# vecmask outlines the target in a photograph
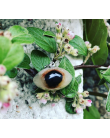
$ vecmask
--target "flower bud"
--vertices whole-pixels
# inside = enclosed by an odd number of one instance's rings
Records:
[[[62,34],[63,33],[57,33],[56,36],[57,41],[55,42],[60,43],[61,42]]]
[[[91,48],[91,43],[89,41],[85,41],[86,46],[88,49]]]
[[[47,98],[49,97],[49,93],[44,93],[44,97]]]
[[[50,96],[50,101],[52,102],[54,98],[53,99],[53,95]]]
[[[4,65],[0,65],[0,76],[4,75],[6,71],[6,69]]]
[[[73,51],[74,48],[69,44],[66,44],[64,47],[64,49],[69,55],[71,51]]]
[[[9,31],[5,31],[4,34],[4,36],[11,40],[12,38],[12,36],[10,32]]]
[[[82,110],[81,106],[79,106],[75,108],[75,112],[78,114],[82,113],[83,109]]]
[[[10,82],[8,86],[7,85],[7,90],[11,91],[9,92],[14,92],[17,88],[17,84],[14,82]]]
[[[82,98],[80,98],[79,101],[79,103],[83,105],[85,102],[86,101]]]
[[[54,99],[55,102],[57,102],[61,99],[60,98],[57,94]]]
[[[43,97],[44,93],[37,93],[36,97],[38,98],[36,99],[41,99]]]
[[[74,101],[72,104],[72,107],[76,107],[76,103]]]
[[[68,34],[69,32],[69,28],[67,26],[65,29],[64,27],[63,36],[64,36]]]
[[[84,91],[83,94],[84,97],[88,97],[89,96],[89,92],[88,91]]]
[[[6,90],[1,90],[0,93],[0,101],[3,102],[8,102],[9,96],[9,92]]]
[[[74,56],[78,56],[78,50],[76,49],[74,49],[69,53]]]
[[[85,105],[89,107],[91,106],[92,101],[90,99],[86,99],[85,101]]]
[[[95,53],[100,50],[99,46],[95,46],[90,50],[88,50],[92,53]]]
[[[65,36],[69,41],[73,39],[75,36],[75,34],[71,31],[70,30],[66,36]]]
[[[7,76],[0,76],[0,84],[1,86],[5,86],[10,83],[11,79]]]
[[[56,29],[57,33],[60,33],[62,28],[62,27],[61,23],[57,23],[56,25]]]
[[[78,96],[79,94],[79,98],[83,98],[83,95],[79,93]]]

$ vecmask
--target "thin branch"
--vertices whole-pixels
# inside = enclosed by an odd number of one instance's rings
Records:
[[[33,77],[38,73],[36,70],[31,68],[32,69],[24,69],[27,73]]]
[[[96,65],[81,65],[83,64],[75,66],[74,65],[74,69],[78,69],[89,68],[99,68],[102,67],[100,68],[105,69],[109,66]]]
[[[96,92],[89,92],[89,95],[99,96],[102,97],[107,98],[107,95],[105,94],[100,93]]]
[[[107,69],[108,66],[94,65],[85,65],[81,64],[81,65],[74,66],[74,69],[78,69],[89,68],[94,68]],[[31,68],[32,69],[24,69],[27,73],[33,77],[38,73],[36,70]]]

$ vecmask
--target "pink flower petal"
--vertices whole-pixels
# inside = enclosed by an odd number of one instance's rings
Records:
[[[40,101],[41,103],[46,104],[47,102],[47,100],[42,98]]]
[[[54,107],[55,105],[55,103],[52,103],[51,106]]]
[[[3,103],[3,107],[8,108],[10,105],[10,103]]]

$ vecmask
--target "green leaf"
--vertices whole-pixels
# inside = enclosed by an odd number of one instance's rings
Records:
[[[59,67],[60,67],[68,71],[72,76],[73,77],[72,80],[69,85],[62,89],[61,90],[62,94],[69,98],[72,98],[76,95],[73,89],[74,87],[75,77],[75,73],[74,68],[71,63],[68,59],[69,58],[63,57],[60,63]]]
[[[11,44],[11,41],[8,39],[4,37],[0,37],[0,64],[2,64],[8,69],[6,70],[10,70],[12,69],[20,63],[23,59],[24,55],[24,51],[22,46],[18,44]]]
[[[94,19],[90,20],[86,20],[86,29],[87,35],[86,33],[89,42],[93,45],[92,46],[98,45],[100,48],[100,49],[97,53],[93,54],[92,60],[95,65],[103,65],[107,59],[108,55],[108,50],[106,42],[107,41],[107,37],[108,33],[107,32],[107,28],[104,23],[104,20],[102,19]],[[90,24],[91,21],[91,26]]]
[[[74,48],[78,50],[78,54],[80,55],[87,56],[87,48],[82,38],[76,35],[77,36],[73,37],[75,38],[70,41],[69,40],[69,44],[73,46]]]
[[[66,100],[65,108],[67,112],[71,114],[75,114],[74,109],[72,106],[72,102],[67,102]]]
[[[9,51],[11,47],[11,42],[8,38],[2,37],[0,37],[0,63],[2,63]]]
[[[99,81],[98,85],[101,85],[105,83],[106,82],[104,78],[103,78]]]
[[[37,71],[41,71],[44,67],[45,66],[49,64],[50,62],[50,60],[48,56],[42,52],[38,50],[33,50],[31,54],[31,60],[34,67]]]
[[[30,92],[33,94],[42,93],[46,91],[39,88],[35,89],[37,90]]]
[[[46,33],[45,31],[43,35],[54,37],[56,37],[56,36],[53,32],[49,31],[46,31]]]
[[[74,100],[74,98],[66,98],[66,102],[73,102]]]
[[[75,78],[78,84],[82,83],[81,82],[81,76],[83,75],[79,75]]]
[[[22,35],[15,37],[12,39],[12,43],[25,44],[30,44],[34,42],[34,38],[29,34],[26,34]]]
[[[25,28],[18,25],[16,25],[11,27],[10,26],[9,30],[12,35],[12,37],[16,37],[21,35],[28,34],[28,30]]]
[[[84,119],[100,119],[100,114],[97,109],[96,106],[95,108],[93,104],[91,107],[88,107],[89,112],[88,110],[87,112],[87,109],[84,109]]]
[[[56,44],[56,42],[54,38],[43,36],[44,32],[44,31],[38,28],[33,27],[29,27],[27,28],[29,32],[29,34],[30,34],[34,37],[35,41],[36,44],[40,47],[46,51],[51,53],[55,53],[57,49]]]
[[[15,78],[17,75],[17,70],[18,69],[14,68],[11,70],[6,72],[5,75],[7,75],[11,78]]]
[[[24,54],[24,58],[22,62],[17,66],[18,68],[29,69],[30,69],[29,63],[30,65],[30,59],[27,54]]]
[[[109,90],[107,98],[106,109],[109,113],[110,111],[110,88]]]
[[[102,76],[106,82],[107,81],[109,84],[110,82],[110,68],[106,70],[102,75]]]

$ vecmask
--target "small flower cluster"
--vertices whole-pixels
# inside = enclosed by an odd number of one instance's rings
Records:
[[[88,50],[91,54],[93,54],[100,50],[99,46],[94,46],[92,49],[91,46],[92,46],[90,42],[89,41],[85,41],[86,46]]]
[[[12,36],[10,32],[8,31],[0,31],[0,36],[2,36],[6,37],[11,40],[12,40]]]
[[[0,66],[0,108],[1,110],[0,111],[4,109],[7,109],[10,105],[10,101],[17,95],[18,95],[19,92],[17,88],[17,84],[16,83],[11,81],[11,79],[7,76],[2,76],[5,74],[6,70],[5,66],[1,65]]]
[[[74,39],[75,35],[71,30],[70,32],[68,28],[64,28],[64,30],[62,33],[62,27],[61,23],[57,23],[56,25],[56,29],[57,33],[56,36],[56,41],[58,44],[59,45],[58,49],[60,52],[60,47],[62,49],[63,47],[65,51],[69,54],[73,55],[74,56],[78,56],[78,50],[76,49],[73,48],[75,47],[72,47],[69,43],[70,40]]]
[[[77,49],[73,49],[75,48],[73,47],[69,44],[67,44],[64,46],[64,50],[69,54],[73,55],[74,56],[78,56],[78,50]]]
[[[83,99],[83,97],[88,97],[89,96],[89,92],[87,91],[82,92],[84,93],[78,93],[77,97],[75,97],[75,99],[73,103],[72,102],[72,107],[76,108],[73,110],[78,114],[82,113],[83,109],[84,109],[87,107],[85,106],[90,107],[92,102],[90,99]]]
[[[90,57],[91,56],[95,53],[100,50],[99,46],[94,46],[92,49],[91,46],[92,46],[90,42],[89,41],[85,41],[85,44],[88,50],[88,54],[85,58],[84,63],[85,64]]]
[[[40,100],[40,103],[46,104],[48,102],[46,101],[57,102],[60,100],[60,96],[57,94],[51,94],[48,92],[45,92],[41,93],[37,93],[36,97],[38,97],[36,98]]]

